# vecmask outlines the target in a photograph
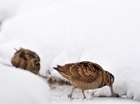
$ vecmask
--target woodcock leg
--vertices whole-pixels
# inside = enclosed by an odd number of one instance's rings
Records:
[[[87,99],[85,95],[84,90],[81,90],[83,94],[85,100],[86,99]]]
[[[73,98],[72,97],[73,92],[76,87],[73,87],[71,92],[68,96],[69,98]],[[86,99],[85,92],[84,94],[84,90],[81,90],[84,97],[84,99]]]
[[[68,96],[69,98],[73,98],[72,97],[73,92],[76,87],[73,87],[71,92]]]
[[[113,97],[119,97],[119,95],[114,93],[113,88],[112,86],[108,86],[110,87],[111,95]]]
[[[111,95],[113,97],[119,97],[119,95],[114,93],[113,88],[112,86],[108,86],[110,87]],[[73,87],[71,92],[68,96],[69,98],[73,98],[72,97],[73,92],[76,87]],[[85,100],[86,98],[84,91],[85,90],[81,90],[84,97]]]

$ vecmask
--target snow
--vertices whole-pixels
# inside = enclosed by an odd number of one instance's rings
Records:
[[[30,10],[34,10],[39,8],[42,7],[52,4],[55,0],[50,0],[52,1],[48,0],[0,0],[0,22],[10,17],[12,17],[16,15]]]
[[[3,104],[44,104],[49,103],[50,97],[50,95],[49,86],[45,83],[46,82],[37,76],[29,72],[19,69],[14,68],[12,67],[8,67],[1,64],[0,65],[1,70],[0,77],[0,81],[1,85],[0,90],[0,98],[1,96],[0,103]]]
[[[52,69],[58,64],[62,65],[66,63],[79,61],[86,60],[95,62],[99,64],[106,70],[114,74],[115,78],[114,89],[115,93],[117,93],[130,99],[139,100],[140,102],[140,93],[139,89],[140,81],[139,77],[140,75],[139,66],[140,54],[139,43],[140,14],[139,15],[140,9],[139,5],[140,1],[136,0],[113,0],[93,0],[95,1],[89,0],[86,1],[82,0],[75,0],[45,1],[36,1],[34,2],[30,0],[29,3],[25,1],[21,5],[17,4],[18,8],[14,11],[10,10],[13,12],[19,11],[11,19],[10,17],[2,21],[0,36],[0,63],[8,65],[11,65],[10,61],[14,51],[13,47],[17,49],[21,47],[28,48],[38,53],[41,59],[41,68],[40,75],[46,75],[46,71],[50,70],[52,76],[58,77],[65,80],[62,76]],[[67,94],[59,91],[60,90],[52,90],[51,97],[51,103],[56,103],[59,101],[63,103],[67,102],[70,103],[68,99],[66,98]],[[107,86],[103,88],[89,91],[89,93],[95,92],[95,95],[111,95]],[[110,101],[106,103],[117,102],[127,103],[129,102],[136,103],[132,101],[124,99],[119,100],[119,98],[111,98],[112,100],[107,99]],[[91,101],[100,102],[100,98],[95,98],[96,100]],[[60,95],[64,95],[59,99],[59,97],[54,97]],[[80,102],[75,99],[73,102],[74,103]],[[106,98],[102,98],[103,102],[106,101]],[[91,103],[90,99],[87,103]],[[64,89],[68,87],[65,86]],[[38,6],[35,5],[38,4]]]
[[[70,92],[68,91],[72,88],[69,86],[60,86],[58,87],[57,85],[57,88],[52,90],[51,91],[51,95],[53,100],[50,101],[51,104],[56,104],[56,102],[59,104],[65,103],[69,104],[73,103],[71,104],[82,104],[80,103],[85,104],[91,104],[95,103],[102,104],[113,104],[111,103],[116,104],[120,103],[124,104],[127,103],[125,104],[129,103],[132,104],[136,104],[140,103],[138,101],[134,101],[129,99],[126,100],[126,98],[113,98],[109,97],[111,98],[101,97],[91,97],[88,91],[86,91],[86,96],[87,94],[88,99],[83,100],[82,98],[83,98],[82,94],[79,89],[76,89],[74,92],[74,98],[76,99],[70,100],[71,99],[67,98],[67,96]]]

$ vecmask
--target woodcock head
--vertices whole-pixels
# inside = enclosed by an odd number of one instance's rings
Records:
[[[112,86],[112,84],[113,84],[115,79],[113,75],[109,72],[108,71],[104,71],[105,83],[107,86]]]

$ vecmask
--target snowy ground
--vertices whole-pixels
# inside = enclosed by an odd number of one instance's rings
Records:
[[[93,61],[101,65],[104,69],[109,71],[115,75],[114,91],[120,95],[125,95],[126,98],[97,98],[90,99],[90,95],[88,95],[91,91],[87,94],[90,100],[83,102],[90,103],[94,102],[103,103],[115,103],[129,103],[140,103],[134,100],[140,101],[140,92],[139,88],[140,82],[140,67],[139,63],[140,57],[140,50],[139,46],[140,42],[139,30],[140,26],[140,14],[139,0],[93,0],[58,0],[60,1],[52,0],[40,0],[28,0],[22,1],[12,0],[16,3],[11,3],[11,5],[7,4],[11,0],[3,2],[5,0],[0,0],[5,4],[0,3],[0,21],[2,21],[0,35],[0,63],[2,64],[11,65],[10,61],[12,56],[15,51],[13,48],[17,48],[21,47],[28,48],[38,53],[41,59],[41,69],[40,74],[45,76],[47,70],[51,70],[51,75],[63,79],[65,79],[52,68],[58,64],[62,65],[69,62],[75,62],[85,60]],[[50,101],[52,104],[61,103],[78,103],[82,102],[81,98],[70,101],[66,96],[70,92],[70,88],[61,86],[50,91]],[[109,91],[107,87],[105,87],[96,91],[95,95],[109,95]],[[0,68],[5,69],[5,67],[0,66]],[[6,79],[3,83],[5,84]]]
[[[112,104],[124,103],[122,104],[128,103],[136,104],[140,103],[138,101],[134,101],[129,99],[127,99],[124,97],[120,98],[106,97],[92,97],[89,91],[85,91],[86,93],[87,99],[83,100],[83,97],[81,91],[82,90],[76,89],[73,94],[74,99],[72,99],[72,100],[67,97],[67,96],[70,92],[72,87],[64,85],[65,86],[61,85],[63,86],[56,86],[58,87],[52,90],[51,91],[51,100],[52,98],[51,102],[50,100],[51,104],[56,104],[56,102],[62,104],[62,103],[75,104],[81,103],[90,104],[94,103],[103,104],[110,104],[114,103]]]
[[[50,98],[50,93],[49,89],[50,89],[48,85],[46,84],[44,80],[43,80],[37,76],[31,73],[20,69],[16,69],[16,68],[3,65],[0,64],[0,71],[1,69],[0,78],[0,104],[45,104],[49,102]]]

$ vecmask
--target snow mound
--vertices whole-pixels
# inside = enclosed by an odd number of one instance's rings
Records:
[[[99,64],[106,70],[107,70],[115,75],[114,92],[121,94],[125,94],[129,98],[140,100],[140,92],[138,87],[140,82],[138,76],[140,76],[140,68],[139,63],[140,57],[140,50],[139,45],[140,43],[139,38],[140,30],[139,32],[140,24],[140,19],[139,11],[140,13],[139,1],[125,0],[124,1],[120,0],[115,1],[109,0],[104,1],[104,0],[99,1],[97,0],[93,1],[93,0],[84,1],[78,0],[60,0],[60,1],[49,6],[38,9],[27,11],[16,16],[12,18],[6,20],[2,23],[0,41],[1,45],[0,46],[0,61],[3,62],[3,60],[9,64],[10,59],[13,52],[12,48],[15,47],[15,48],[20,47],[28,48],[38,53],[41,59],[41,70],[39,74],[46,75],[46,71],[51,70],[52,75],[59,77],[62,77],[52,68],[58,64],[62,65],[69,62],[75,62],[85,60],[91,61],[95,62]],[[107,93],[102,91],[104,89],[99,89],[96,93]]]
[[[50,92],[49,87],[42,79],[35,75],[27,71],[26,71],[19,69],[18,69],[0,64],[1,73],[0,74],[0,81],[1,85],[0,90],[0,103],[3,104],[45,104],[49,103],[50,97]]]
[[[55,0],[0,0],[0,22],[1,22],[6,19],[21,13],[31,10],[37,9],[51,5]]]

